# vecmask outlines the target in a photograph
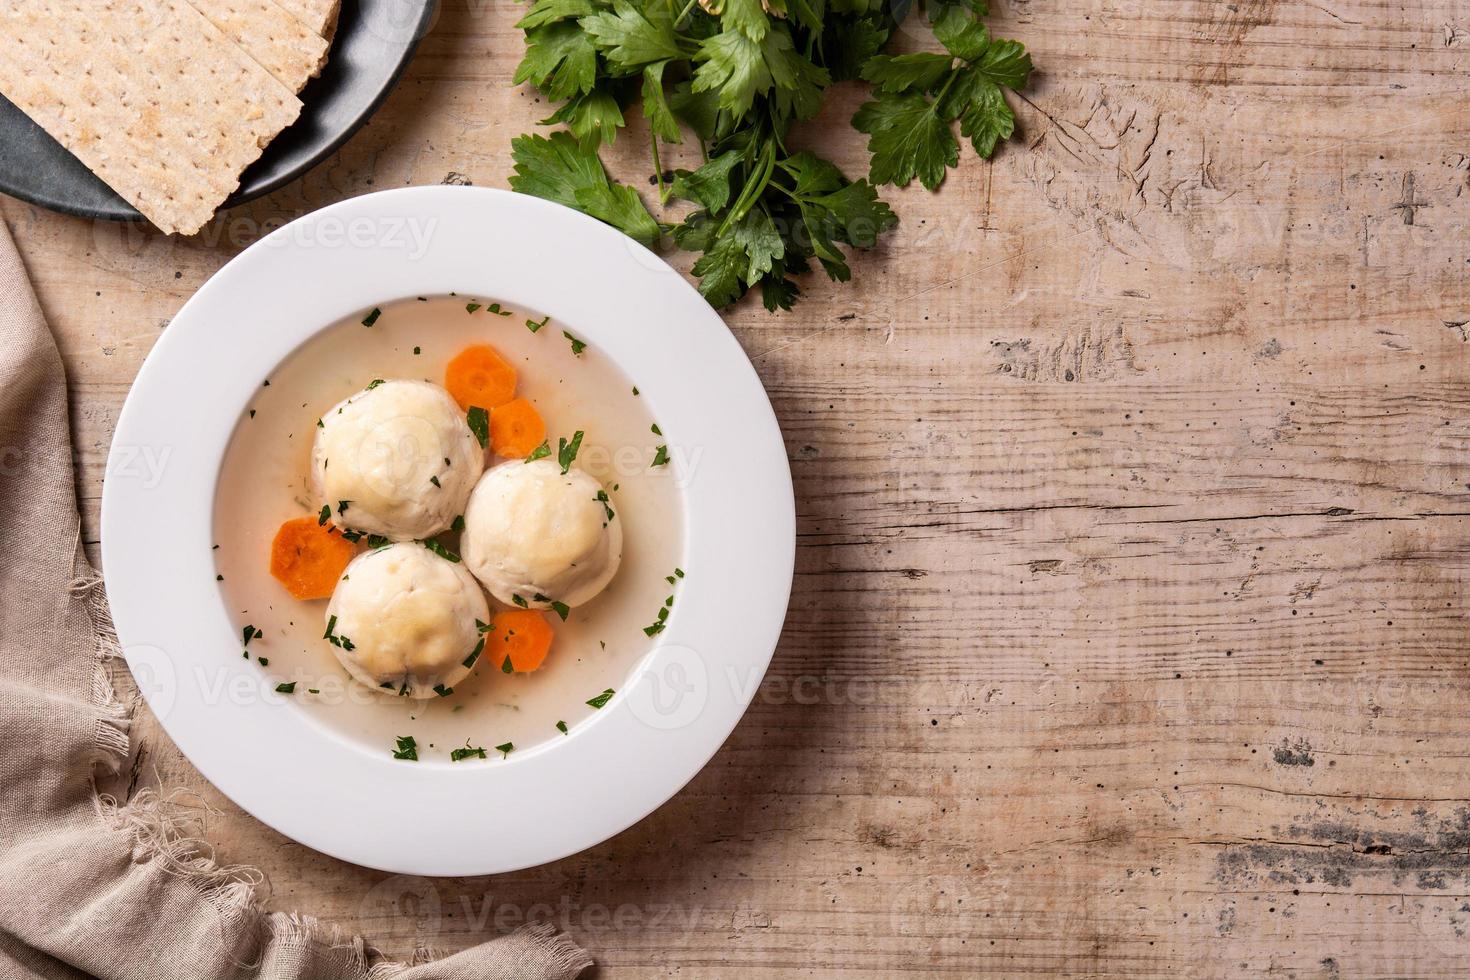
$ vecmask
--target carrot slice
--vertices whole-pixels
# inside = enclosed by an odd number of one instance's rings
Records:
[[[445,376],[445,387],[465,411],[474,406],[490,410],[503,406],[514,398],[516,385],[516,369],[489,345],[474,345],[464,349],[447,364]]]
[[[541,613],[530,610],[513,610],[495,613],[491,630],[486,636],[486,653],[494,666],[502,668],[508,658],[515,672],[530,672],[540,667],[548,654],[554,638],[554,629]]]
[[[546,438],[545,423],[531,402],[523,398],[517,398],[494,409],[490,418],[490,442],[493,452],[498,456],[512,458],[529,456]]]
[[[271,546],[270,572],[295,598],[304,600],[329,598],[347,566],[357,553],[354,544],[344,539],[335,527],[321,525],[316,517],[302,517],[283,522],[276,534]]]

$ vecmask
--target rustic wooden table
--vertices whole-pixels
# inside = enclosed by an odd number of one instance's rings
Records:
[[[1001,0],[993,26],[1030,44],[1041,71],[1019,110],[1024,134],[991,164],[969,159],[941,191],[887,192],[904,223],[843,287],[816,281],[792,315],[741,305],[726,318],[763,377],[783,424],[797,487],[800,546],[792,610],[769,676],[745,720],[705,772],[655,815],[606,844],[552,866],[502,877],[426,882],[348,867],[282,839],[238,810],[197,776],[140,703],[132,784],[193,790],[221,859],[263,869],[274,908],[309,910],[396,953],[467,946],[531,917],[560,920],[600,958],[603,977],[991,975],[1462,976],[1470,969],[1470,655],[1463,590],[1470,542],[1470,193],[1470,11],[1456,1]],[[367,129],[298,185],[225,215],[190,242],[2,202],[71,371],[87,540],[94,548],[106,450],[120,404],[145,354],[192,289],[269,225],[366,190],[455,179],[504,186],[510,140],[548,110],[509,81],[521,48],[514,4],[450,0],[403,83]],[[844,87],[809,136],[854,174],[864,169],[862,139],[845,125],[861,94]],[[647,178],[641,133],[618,141],[621,175]],[[493,833],[495,814],[468,814],[469,828]]]

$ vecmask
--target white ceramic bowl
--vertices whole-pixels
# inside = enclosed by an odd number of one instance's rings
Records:
[[[536,198],[468,187],[424,187],[369,194],[323,209],[279,229],[232,260],[188,301],[150,353],[124,406],[111,449],[102,505],[103,566],[116,625],[129,665],[164,728],[198,769],[237,804],[283,834],[335,857],[393,873],[473,876],[510,871],[562,858],[610,837],[653,811],[700,770],[735,726],[764,675],[784,618],[793,573],[795,520],[789,468],[777,423],[756,374],[721,320],[684,279],[652,253],[592,218]],[[662,418],[677,419],[679,443],[701,453],[684,480],[686,579],[667,629],[606,707],[565,737],[486,766],[399,762],[334,735],[289,701],[257,689],[264,679],[239,657],[239,641],[214,578],[212,519],[219,468],[237,419],[265,376],[310,336],[348,315],[395,299],[452,292],[479,295],[546,312],[610,356],[635,381]]]

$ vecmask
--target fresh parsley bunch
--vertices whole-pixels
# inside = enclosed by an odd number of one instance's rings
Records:
[[[801,292],[793,276],[809,271],[814,259],[834,281],[851,278],[845,250],[871,247],[898,219],[878,196],[874,185],[919,182],[934,191],[960,158],[955,129],[985,158],[1014,132],[1015,118],[1002,90],[1023,88],[1033,67],[1020,43],[992,38],[980,19],[987,13],[985,0],[921,0],[921,10],[946,53],[880,54],[898,27],[912,12],[913,0],[689,0],[679,9],[668,0],[535,0],[520,24],[529,45],[514,82],[531,82],[560,107],[542,124],[566,126],[549,137],[524,135],[514,140],[512,188],[577,208],[652,246],[669,231],[678,247],[702,253],[693,268],[703,294],[715,307],[731,303],[758,286],[767,309],[790,308]],[[852,125],[869,136],[869,178],[849,181],[829,160],[786,146],[793,124],[815,116],[831,83],[857,78],[870,82],[873,98],[858,109]],[[648,120],[661,205],[677,198],[695,206],[676,226],[656,221],[633,189],[609,179],[596,148],[613,141],[635,104]],[[663,172],[658,142],[680,143],[686,129],[697,137],[705,163],[695,171]]]

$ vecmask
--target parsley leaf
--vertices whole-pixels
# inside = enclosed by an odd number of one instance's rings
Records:
[[[577,457],[584,434],[583,430],[577,430],[570,441],[563,437],[559,439],[558,460],[561,467],[561,473],[566,474]]]
[[[958,162],[958,148],[951,125],[958,118],[961,132],[981,157],[992,156],[998,143],[1014,134],[1015,118],[1002,89],[1020,90],[1027,83],[1032,69],[1031,57],[1017,41],[991,39],[985,28],[957,6],[951,6],[936,15],[934,33],[951,55],[917,54],[872,57],[862,69],[862,77],[873,84],[879,96],[859,108],[852,121],[855,128],[870,135],[869,148],[873,155],[870,174],[874,182],[906,185],[917,177],[930,191],[939,188],[949,168]]]
[[[594,90],[577,96],[565,103],[550,116],[539,122],[543,125],[565,124],[567,128],[577,139],[581,146],[590,147],[600,143],[613,143],[618,129],[626,125],[623,113],[616,97],[613,93],[599,89]]]
[[[647,4],[642,11],[627,0],[615,0],[611,11],[605,10],[581,19],[580,24],[610,66],[625,74],[637,72],[649,65],[679,58],[683,52],[673,29],[672,12],[663,4]]]
[[[527,14],[515,26],[520,29],[525,30],[568,19],[593,14],[593,4],[587,0],[536,0]]]
[[[435,539],[428,539],[421,542],[426,548],[440,557],[454,563],[460,562],[460,556],[451,551],[445,547]]]
[[[487,448],[489,441],[489,413],[483,407],[471,406],[467,412],[467,423],[482,449]]]
[[[617,228],[645,245],[651,244],[659,237],[659,227],[632,189],[610,181],[594,151],[583,149],[571,135],[557,132],[549,139],[534,135],[521,136],[511,142],[516,171],[509,181],[513,190],[541,197],[584,212]]]
[[[391,755],[394,759],[418,761],[416,741],[413,736],[398,736],[396,740],[396,748]]]
[[[528,49],[513,78],[514,85],[528,81],[545,90],[549,97],[561,101],[591,90],[595,82],[597,66],[597,51],[590,36],[577,24],[563,21],[533,28],[527,31]]]
[[[958,146],[949,124],[936,112],[933,104],[920,91],[898,94],[883,94],[876,100],[863,104],[853,118],[853,124],[859,131],[870,134],[869,148],[873,155],[869,175],[874,182],[906,186],[916,177],[930,190],[937,189],[944,179],[948,168],[958,164]]]
[[[467,740],[464,747],[453,749],[450,754],[451,761],[457,762],[467,758],[473,758],[486,759],[488,755],[484,747],[472,747]]]

